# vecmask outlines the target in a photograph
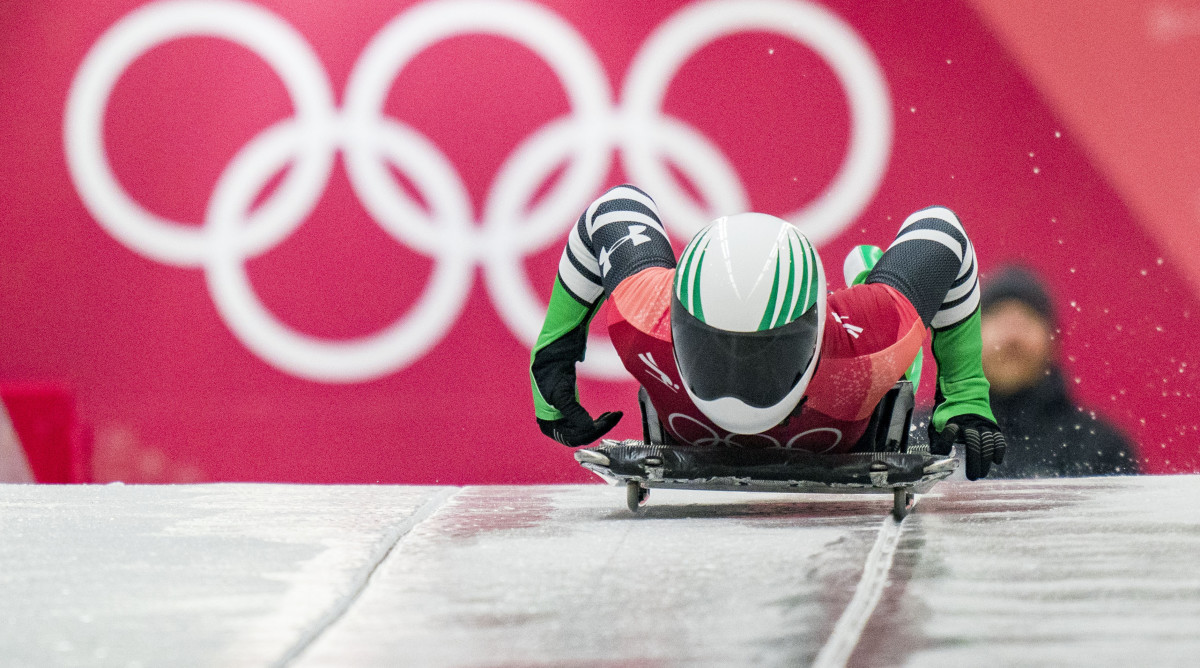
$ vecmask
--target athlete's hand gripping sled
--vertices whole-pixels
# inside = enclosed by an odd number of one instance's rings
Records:
[[[575,451],[576,461],[611,484],[626,486],[628,507],[635,513],[645,502],[650,488],[706,490],[851,494],[856,493],[893,494],[893,514],[898,521],[906,515],[915,494],[927,492],[934,484],[950,475],[957,467],[956,453],[932,456],[926,448],[909,450],[909,434],[914,403],[913,384],[903,379],[878,403],[867,430],[851,453],[820,455],[797,449],[742,449],[723,447],[680,446],[672,444],[643,388],[639,393],[644,440],[618,441],[607,439],[597,446]]]

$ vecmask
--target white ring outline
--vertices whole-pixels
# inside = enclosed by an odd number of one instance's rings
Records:
[[[844,437],[843,431],[830,427],[818,427],[809,429],[794,436],[789,440],[785,447],[789,449],[795,448],[796,441],[810,434],[818,432],[833,432],[836,436],[835,441],[829,446],[823,450],[814,454],[823,454],[828,452],[839,445]]]
[[[679,234],[688,239],[714,217],[696,209],[670,175],[661,159],[652,153],[667,84],[695,51],[721,37],[748,30],[774,32],[814,50],[832,69],[848,95],[851,118],[850,146],[832,186],[813,202],[782,217],[797,225],[816,246],[832,237],[866,207],[885,171],[891,145],[891,108],[883,75],[865,42],[840,17],[815,4],[785,0],[737,0],[734,11],[729,0],[708,0],[687,6],[668,19],[648,38],[630,66],[622,93],[629,131],[625,134],[621,152],[629,168],[656,197],[663,209],[685,211]],[[735,210],[719,211],[718,216],[748,209],[748,200]]]
[[[395,369],[428,350],[443,337],[465,303],[473,280],[470,259],[445,250],[440,254],[431,279],[410,313],[374,334],[356,339],[329,341],[298,333],[270,315],[257,297],[245,271],[244,259],[234,249],[226,253],[209,253],[205,267],[209,288],[219,312],[244,344],[264,360],[303,376],[331,382],[350,382],[377,376],[380,369]],[[255,138],[234,158],[214,193],[205,223],[214,244],[236,249],[241,222],[240,213],[247,211],[266,181],[261,176],[274,174],[287,163],[289,145],[303,141],[301,126],[284,124]],[[402,167],[405,162],[423,160],[429,165],[436,165],[445,158],[421,136],[398,125],[389,125],[379,139],[393,162]],[[426,180],[448,176],[453,170],[445,161],[440,165],[441,173],[416,170],[419,180],[414,184],[430,196],[429,203],[435,214],[443,214],[443,219],[456,219],[465,213],[454,209],[464,200]],[[444,304],[458,304],[451,317],[445,317]],[[454,182],[443,177],[443,183]]]
[[[636,55],[625,80],[623,104],[613,108],[606,76],[584,39],[554,12],[524,0],[433,0],[400,13],[371,40],[351,74],[340,115],[321,64],[306,41],[286,22],[262,8],[235,0],[161,0],[131,12],[104,33],[88,53],[72,81],[63,125],[69,171],[88,210],[107,231],[137,253],[172,265],[205,267],[213,300],[231,330],[248,348],[279,369],[320,382],[358,382],[395,372],[433,347],[455,322],[469,294],[474,263],[482,263],[491,299],[513,334],[532,346],[544,315],[519,256],[552,241],[559,216],[571,221],[597,188],[617,148],[628,173],[682,213],[664,218],[669,228],[684,235],[713,216],[693,207],[665,170],[664,155],[683,168],[714,210],[745,209],[747,196],[722,151],[689,125],[660,113],[666,87],[686,58],[719,36],[752,29],[776,32],[816,50],[833,68],[849,97],[852,117],[851,147],[832,188],[791,217],[817,241],[833,234],[861,211],[880,183],[891,141],[890,104],[879,68],[860,38],[838,17],[803,0],[707,0],[678,11],[661,24]],[[239,187],[218,182],[202,229],[171,222],[143,209],[121,188],[103,151],[103,113],[116,82],[133,60],[162,43],[187,36],[217,36],[249,48],[280,75],[297,111],[294,118],[267,129],[243,148],[221,177],[285,159],[272,153],[275,143],[294,145],[293,167],[275,192],[252,213],[242,216],[230,202],[250,202]],[[380,332],[360,339],[334,342],[293,332],[260,305],[240,263],[273,247],[304,221],[324,190],[338,145],[342,148],[353,188],[367,210],[395,239],[438,261],[417,307]],[[572,105],[571,115],[544,126],[513,151],[493,181],[478,230],[472,227],[465,187],[445,157],[419,133],[382,113],[383,99],[408,59],[465,26],[477,33],[504,36],[535,52],[558,74]],[[384,164],[405,162],[394,146],[407,143],[431,158],[440,177],[408,173],[441,215],[430,217],[385,174]],[[553,190],[529,213],[510,192],[531,192],[548,173],[521,188],[524,164],[558,166],[573,147],[578,150]],[[625,377],[616,352],[592,337],[582,373],[602,377]],[[781,28],[780,16],[792,17],[791,29]],[[268,177],[246,175],[246,181],[263,183]],[[452,281],[448,267],[460,272]]]
[[[104,152],[103,127],[107,103],[119,78],[134,60],[158,45],[181,37],[204,36],[223,38],[250,50],[269,64],[280,76],[296,110],[295,121],[307,129],[303,146],[293,167],[270,198],[255,211],[254,222],[238,241],[247,245],[252,255],[259,255],[280,242],[310,214],[331,172],[333,157],[324,128],[330,125],[334,108],[333,95],[317,56],[301,35],[279,17],[255,5],[227,0],[168,0],[143,6],[124,17],[101,36],[85,56],[69,90],[64,123],[67,166],[85,205],[98,223],[123,244],[142,255],[176,266],[199,267],[207,251],[204,229],[169,221],[144,209],[131,198],[118,181]]]
[[[819,452],[804,450],[818,454],[827,453],[840,444],[844,435],[839,429],[828,427],[818,427],[809,429],[796,435],[789,439],[786,445],[781,445],[779,441],[773,437],[762,433],[745,435],[731,434],[719,438],[715,429],[684,413],[672,413],[668,418],[668,425],[675,435],[680,433],[675,424],[676,418],[683,418],[707,431],[709,436],[691,442],[691,445],[702,447],[721,445],[747,449],[751,447],[733,440],[740,436],[748,436],[766,439],[776,448],[795,449],[797,441],[811,434],[819,432],[832,432],[836,437],[832,444]]]
[[[544,218],[574,220],[579,208],[578,201],[589,196],[608,169],[605,137],[589,130],[604,126],[612,100],[603,68],[581,35],[559,17],[540,5],[524,2],[477,0],[444,0],[418,5],[394,18],[368,43],[348,80],[344,110],[349,125],[368,130],[383,119],[383,105],[392,83],[410,60],[440,40],[462,34],[485,34],[508,38],[542,57],[563,83],[572,109],[571,118],[579,125],[573,139],[581,148],[582,158],[572,163],[556,185],[556,191],[565,189],[568,197],[552,193],[543,199],[542,208],[549,202],[558,205]],[[408,200],[407,195],[391,181],[379,161],[365,159],[368,153],[351,151],[346,160],[353,180],[372,177],[380,184],[391,183],[388,193],[393,200]],[[440,239],[418,240],[414,248],[426,252],[443,243]],[[486,251],[497,235],[470,249],[477,255]],[[404,225],[403,219],[387,219],[384,224]],[[485,218],[483,227],[487,230],[489,221]]]
[[[728,434],[723,437],[719,437],[714,429],[691,416],[683,413],[672,413],[668,418],[668,425],[674,434],[678,435],[679,431],[675,425],[676,418],[683,418],[697,425],[710,434],[711,436],[692,441],[691,446],[704,447],[722,445],[729,447],[748,449],[762,449],[752,446],[748,446],[735,440],[739,437],[763,438],[771,444],[765,447],[782,448],[780,442],[775,438],[762,433],[754,434]]]

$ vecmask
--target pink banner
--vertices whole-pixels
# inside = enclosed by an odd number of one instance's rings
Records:
[[[717,214],[753,209],[788,217],[813,237],[831,271],[856,243],[888,244],[905,215],[930,203],[952,207],[969,227],[984,271],[1016,259],[1041,271],[1058,298],[1064,366],[1078,400],[1112,418],[1138,442],[1148,471],[1198,470],[1197,294],[1179,266],[1196,248],[1194,234],[1148,234],[1144,216],[1094,163],[1086,143],[968,4],[712,0],[697,3],[475,1],[307,3],[214,0],[47,2],[0,7],[4,35],[0,116],[8,157],[1,165],[0,380],[49,380],[74,387],[80,419],[95,426],[96,479],[455,483],[582,481],[589,476],[534,426],[527,366],[567,229],[590,200],[615,182],[633,181],[656,197],[677,245]],[[582,402],[590,411],[625,410],[615,437],[639,436],[634,385],[598,330],[581,381]]]

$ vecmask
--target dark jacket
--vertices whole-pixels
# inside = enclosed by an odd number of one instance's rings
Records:
[[[991,406],[1008,445],[1003,464],[993,467],[987,478],[1071,477],[1139,473],[1135,451],[1125,437],[1114,427],[1090,413],[1077,408],[1071,401],[1061,374],[1057,369],[1052,369],[1042,382],[1031,388],[1010,396],[991,395]]]

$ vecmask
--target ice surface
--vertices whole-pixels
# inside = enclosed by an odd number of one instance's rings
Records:
[[[4,666],[222,666],[807,665],[824,648],[862,578],[867,557],[887,526],[891,498],[655,491],[640,518],[624,509],[624,490],[600,486],[423,488],[244,485],[75,487],[0,485],[0,644]],[[1200,476],[1045,481],[946,482],[924,497],[900,527],[886,583],[848,660],[854,666],[1065,665],[1195,665],[1200,617]]]
[[[1090,666],[1192,666],[1200,655],[1200,574],[1195,567],[1200,541],[1200,477],[1119,478],[947,485],[941,498],[924,500],[922,510],[907,523],[905,539],[915,547],[906,568],[910,574],[897,612],[916,641],[887,656],[878,654],[876,664],[899,663],[923,667],[969,665],[986,656],[991,665]]]
[[[890,507],[890,496],[871,499],[779,496],[653,490],[643,516],[634,517],[624,508],[622,490],[578,486],[541,488],[468,488],[404,540],[379,571],[358,604],[302,657],[299,666],[393,665],[398,657],[412,666],[509,665],[555,665],[610,661],[614,665],[801,665],[812,660],[849,597],[879,526]]]
[[[438,492],[435,488],[365,487],[309,487],[274,485],[137,486],[60,486],[0,485],[0,666],[270,666],[352,592],[358,577],[395,541],[394,530]]]

